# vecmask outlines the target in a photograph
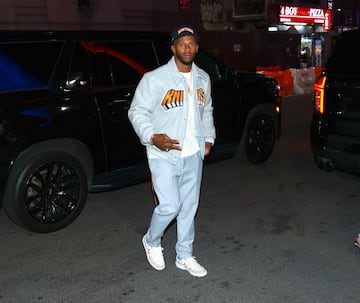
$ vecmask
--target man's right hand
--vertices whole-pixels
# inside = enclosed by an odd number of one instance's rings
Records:
[[[151,140],[152,144],[159,148],[160,150],[164,151],[168,151],[172,149],[180,150],[183,148],[179,145],[179,141],[180,140],[172,139],[165,134],[154,134],[151,138]]]

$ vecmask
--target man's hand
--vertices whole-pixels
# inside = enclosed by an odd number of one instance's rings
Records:
[[[205,156],[209,155],[212,147],[212,144],[208,142],[205,142],[205,151],[204,156]]]
[[[164,151],[168,151],[172,149],[180,150],[183,148],[177,144],[179,144],[179,140],[169,138],[166,134],[154,134],[151,139],[153,145],[154,145],[159,148],[159,149]]]

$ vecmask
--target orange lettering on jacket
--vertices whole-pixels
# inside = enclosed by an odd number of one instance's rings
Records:
[[[203,89],[202,88],[198,88],[200,89],[197,89],[197,94],[198,104],[202,106],[205,106],[206,100],[205,93]]]
[[[184,96],[184,92],[183,90],[179,90],[171,89],[167,91],[161,103],[161,106],[165,109],[163,110],[168,110],[174,108],[183,106]]]

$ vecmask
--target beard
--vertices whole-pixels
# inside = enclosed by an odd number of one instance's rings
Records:
[[[187,65],[192,65],[193,62],[195,58],[195,54],[190,60],[185,60],[181,55],[177,54],[176,53],[176,57],[182,64]]]

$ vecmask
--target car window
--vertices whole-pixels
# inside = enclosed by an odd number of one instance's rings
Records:
[[[49,85],[49,89],[55,91],[59,90],[64,91],[84,89],[90,88],[90,77],[88,53],[86,49],[77,41],[70,41],[65,43],[58,62],[53,76],[50,84]]]
[[[208,73],[211,79],[218,79],[220,75],[220,71],[218,62],[209,54],[202,50],[199,50],[198,54],[195,61],[196,64],[203,69]]]
[[[12,90],[26,90],[43,88],[47,87],[48,84],[62,48],[63,42],[27,42],[25,43],[8,43],[0,44],[0,92]]]
[[[88,60],[90,65],[91,87],[101,87],[112,86],[112,81],[111,74],[109,66],[109,61],[108,59],[106,46],[103,43],[94,41],[81,41],[81,47],[88,51],[85,58],[79,58],[80,61],[85,60],[88,56]],[[73,65],[76,66],[77,60],[73,61]]]
[[[100,43],[95,43],[96,52],[89,51],[90,63],[90,71],[92,79],[92,87],[101,87],[112,86],[113,83],[110,70],[109,63],[108,52],[107,54],[106,46]]]
[[[116,85],[136,85],[139,81],[144,73],[157,67],[159,62],[156,59],[152,45],[149,41],[117,41],[113,42],[87,41],[84,40],[79,43],[68,43],[63,51],[63,55],[56,72],[58,79],[54,82],[62,83],[61,79],[66,78],[65,84],[59,86],[68,89],[82,89],[92,87],[102,87]]]
[[[158,62],[159,62],[159,65],[162,65],[166,63],[170,60],[173,55],[172,51],[171,50],[171,45],[170,41],[158,40],[154,40],[154,45],[156,50]]]
[[[148,41],[119,41],[115,42],[107,42],[106,44],[107,52],[112,70],[115,85],[132,85],[137,84],[145,72],[155,69],[158,65],[152,44]]]

